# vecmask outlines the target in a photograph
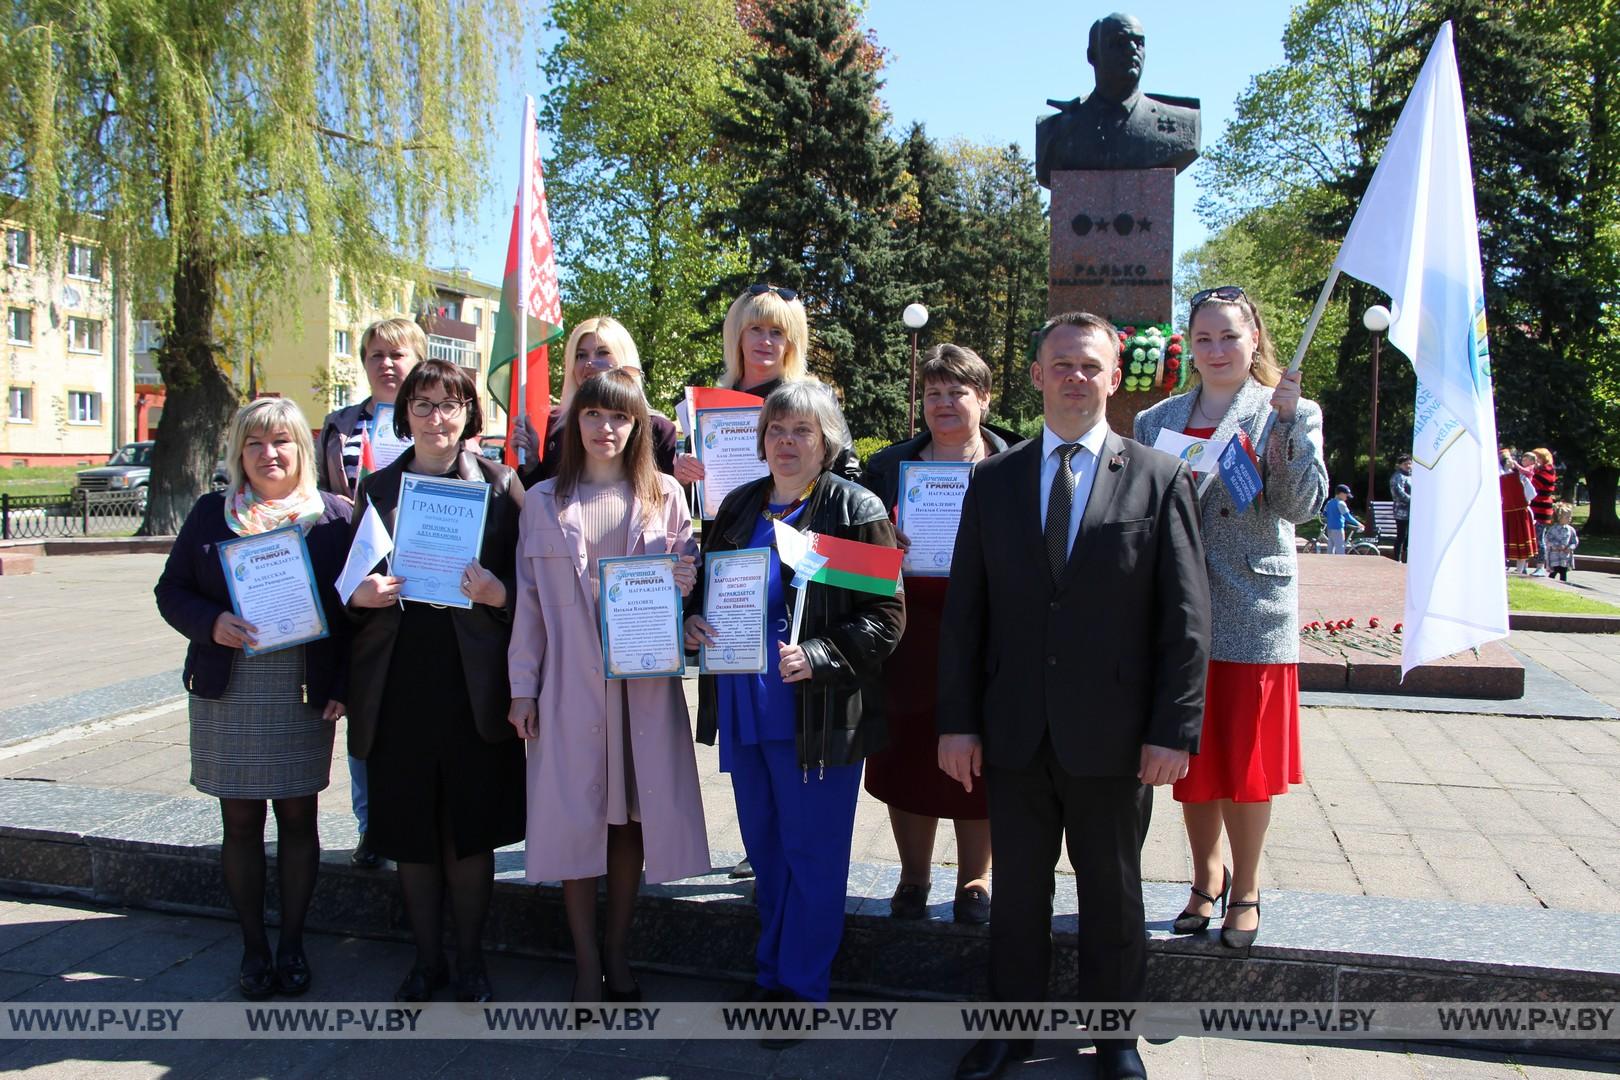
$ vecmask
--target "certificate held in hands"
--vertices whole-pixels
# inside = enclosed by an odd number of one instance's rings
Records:
[[[700,648],[700,671],[705,674],[760,674],[765,672],[767,663],[766,610],[770,548],[754,548],[710,553],[705,556],[706,587],[704,594],[704,618],[713,630],[714,643]]]
[[[245,655],[265,654],[327,637],[328,627],[318,594],[303,533],[296,525],[225,541],[217,546],[235,614],[257,628],[255,645],[242,647]]]
[[[605,675],[610,679],[684,675],[684,653],[681,624],[681,596],[673,574],[678,557],[670,554],[604,558],[598,560],[599,606]]]
[[[961,511],[973,464],[965,462],[941,463],[906,461],[900,463],[896,527],[911,543],[902,563],[903,574],[915,576],[949,576]]]
[[[759,407],[698,408],[694,415],[695,432],[693,442],[694,451],[705,471],[701,485],[701,513],[704,520],[712,520],[725,497],[733,490],[768,474],[768,466],[759,458],[758,439]]]
[[[473,603],[460,589],[461,576],[468,563],[479,557],[488,505],[489,486],[483,482],[457,480],[405,472],[401,477],[391,574],[404,580],[399,594],[402,599],[470,609]]]

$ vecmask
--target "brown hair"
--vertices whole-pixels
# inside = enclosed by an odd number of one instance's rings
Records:
[[[573,495],[584,472],[588,453],[584,447],[578,419],[587,408],[620,413],[630,416],[634,425],[621,455],[626,476],[634,496],[641,503],[643,524],[648,524],[663,507],[666,494],[655,462],[650,427],[650,412],[639,380],[628,370],[616,368],[595,375],[580,383],[561,421],[564,426],[554,491],[558,498],[565,499]]]
[[[482,430],[483,419],[475,382],[465,369],[444,360],[428,359],[414,366],[406,376],[399,389],[397,399],[400,404],[394,409],[394,424],[396,435],[402,439],[412,438],[408,414],[411,400],[423,390],[432,387],[440,387],[448,397],[456,398],[465,402],[466,420],[461,438],[465,440],[478,436]]]
[[[985,397],[992,392],[992,373],[989,367],[976,352],[968,348],[949,343],[933,345],[925,354],[919,368],[919,381],[924,387],[930,382],[957,382],[974,388]]]
[[[1072,326],[1104,334],[1113,347],[1111,354],[1117,368],[1120,362],[1119,341],[1119,331],[1111,322],[1100,316],[1088,312],[1074,311],[1051,316],[1032,336],[1030,356],[1031,363],[1039,363],[1041,348],[1049,334],[1059,326]]]
[[[1253,354],[1249,374],[1264,386],[1273,387],[1278,386],[1283,372],[1277,362],[1274,345],[1256,305],[1245,293],[1236,300],[1229,300],[1216,296],[1210,296],[1190,311],[1188,326],[1188,349],[1191,356],[1191,336],[1197,313],[1212,304],[1224,304],[1236,307],[1249,326],[1258,331],[1258,342]],[[1189,392],[1201,386],[1201,377],[1194,362],[1184,392]]]

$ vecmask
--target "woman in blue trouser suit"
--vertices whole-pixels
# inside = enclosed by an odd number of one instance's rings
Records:
[[[878,497],[827,470],[847,441],[842,417],[829,390],[814,381],[792,381],[773,391],[760,412],[759,451],[771,475],[732,491],[704,532],[704,552],[770,547],[767,671],[761,675],[706,675],[700,678],[698,740],[712,745],[719,738],[721,769],[731,773],[743,841],[756,875],[755,898],[762,924],[753,998],[826,1001],[831,968],[841,939],[851,841],[863,758],[886,742],[881,671],[905,624],[903,600],[816,583],[807,591],[800,645],[786,644],[793,601],[791,568],[783,567],[774,549],[774,521],[825,535],[894,547],[896,534]],[[698,613],[685,623],[688,647],[711,642],[711,627]],[[703,611],[702,575],[687,610]]]

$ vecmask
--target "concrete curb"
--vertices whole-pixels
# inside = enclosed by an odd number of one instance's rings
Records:
[[[1246,952],[1227,951],[1213,934],[1171,938],[1166,921],[1185,897],[1185,885],[1154,882],[1145,887],[1147,911],[1166,920],[1149,924],[1149,997],[1181,1001],[1620,1001],[1620,917],[1597,914],[1268,891],[1261,940]],[[212,800],[144,797],[145,808],[95,835],[11,823],[0,827],[0,889],[26,895],[66,896],[101,904],[231,917],[219,870],[217,845],[182,841],[218,824]],[[902,922],[886,917],[886,901],[852,895],[833,983],[842,990],[893,997],[956,1000],[984,997],[988,930],[948,922],[949,905],[936,905],[932,919]],[[750,902],[721,865],[703,877],[643,889],[630,948],[637,965],[687,974],[747,978],[759,924]],[[394,873],[349,868],[344,852],[326,855],[309,919],[310,927],[369,938],[408,940],[408,928]],[[495,948],[512,954],[556,958],[572,954],[559,887],[523,883],[521,851],[497,852],[497,880],[486,938]],[[1074,999],[1077,916],[1061,889],[1053,925],[1053,1000]],[[1523,1043],[1525,1049],[1620,1061],[1620,1043],[1564,1043]],[[131,839],[132,835],[168,829],[173,839]],[[865,891],[886,897],[887,883],[866,881]],[[852,892],[866,869],[852,867]]]
[[[167,554],[174,544],[175,536],[154,536],[152,537],[29,539],[0,541],[0,551],[8,555],[30,555],[35,557],[77,555],[99,555],[145,553]]]
[[[1510,617],[1510,630],[1558,632],[1565,633],[1620,633],[1620,615],[1529,612],[1511,612]]]

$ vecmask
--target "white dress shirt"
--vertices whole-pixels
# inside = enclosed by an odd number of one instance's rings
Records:
[[[1070,467],[1075,476],[1075,486],[1070,511],[1067,551],[1072,551],[1095,479],[1101,450],[1109,429],[1104,417],[1079,439],[1081,449],[1075,452],[1070,459]],[[1060,459],[1058,450],[1068,443],[1043,423],[1043,452],[1040,489],[1040,512],[1042,529],[1044,533],[1052,483],[1056,477]]]

